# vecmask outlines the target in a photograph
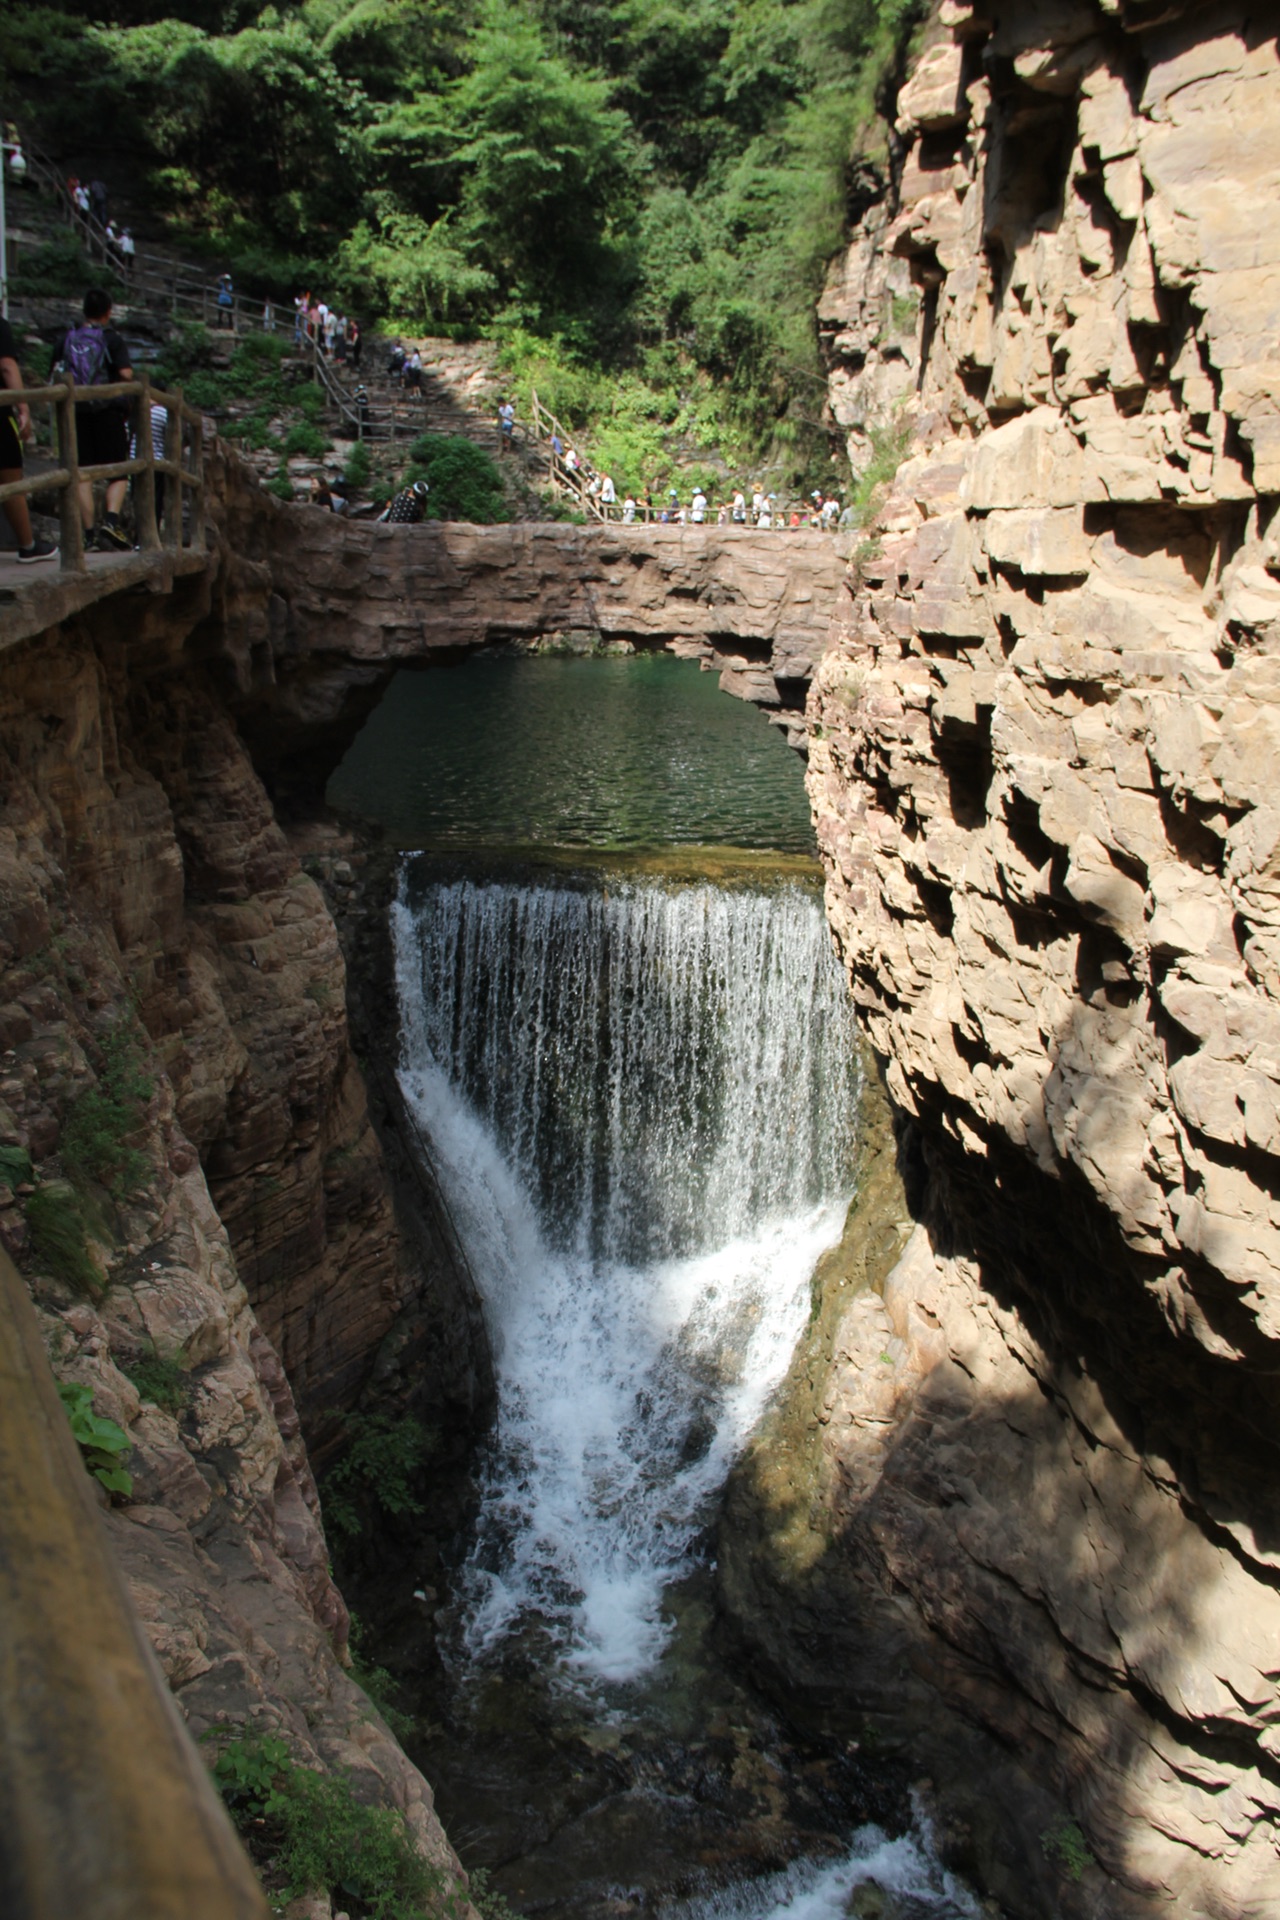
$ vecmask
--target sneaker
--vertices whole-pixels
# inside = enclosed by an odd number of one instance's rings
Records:
[[[93,553],[99,551],[99,544],[97,531],[93,529],[82,530],[82,546],[85,553]]]
[[[118,522],[104,521],[97,531],[97,546],[99,551],[133,551],[133,544]]]
[[[42,538],[36,538],[31,546],[18,549],[17,559],[20,564],[58,559],[59,551],[57,544]]]

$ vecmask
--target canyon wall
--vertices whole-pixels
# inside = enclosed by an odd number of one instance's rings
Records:
[[[794,1375],[790,1415],[757,1448],[734,1489],[724,1583],[732,1607],[795,1697],[928,1760],[958,1858],[971,1855],[1013,1912],[1259,1916],[1279,1909],[1277,1373],[1280,1362],[1280,815],[1275,794],[1280,643],[1280,71],[1272,10],[1117,0],[946,1],[897,102],[895,175],[830,279],[820,320],[833,357],[832,402],[857,462],[886,433],[910,431],[905,458],[878,521],[861,543],[809,701],[810,780],[833,928],[898,1116],[905,1195],[921,1226],[844,1312],[817,1324]]]
[[[332,1581],[307,1446],[339,1438],[344,1415],[385,1395],[426,1411],[463,1451],[484,1410],[483,1355],[459,1275],[396,1210],[347,1035],[344,966],[329,910],[289,844],[210,677],[223,559],[163,595],[121,593],[6,651],[0,689],[0,1238],[26,1271],[56,1373],[93,1389],[95,1410],[126,1428],[134,1495],[104,1516],[123,1571],[167,1677],[194,1732],[219,1724],[284,1730],[299,1761],[350,1768],[361,1793],[402,1807],[431,1857],[455,1866],[425,1783],[345,1669],[348,1613]],[[167,1361],[170,1384],[159,1405],[129,1374]]]

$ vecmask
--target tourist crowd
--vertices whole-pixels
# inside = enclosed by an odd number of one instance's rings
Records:
[[[598,471],[571,445],[566,445],[554,430],[549,439],[553,474],[605,519],[622,523],[750,525],[761,530],[813,528],[831,530],[852,525],[852,509],[842,511],[839,497],[815,488],[806,502],[786,508],[780,507],[777,494],[755,484],[749,501],[742,487],[735,488],[731,495],[713,504],[702,485],[694,485],[686,501],[674,485],[663,491],[657,479],[638,494],[626,489],[620,501],[612,475]]]

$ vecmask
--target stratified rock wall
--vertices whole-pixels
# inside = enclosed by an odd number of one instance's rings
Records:
[[[1276,1845],[1280,1526],[1276,1379],[1280,1361],[1280,706],[1280,72],[1273,9],[1095,0],[969,5],[949,0],[897,108],[906,151],[897,206],[877,210],[827,293],[843,418],[857,414],[858,316],[892,293],[891,260],[908,261],[921,301],[910,456],[857,566],[810,698],[810,782],[837,938],[906,1131],[905,1152],[928,1233],[884,1287],[882,1313],[837,1329],[809,1384],[820,1462],[812,1522],[829,1541],[821,1579],[861,1598],[868,1637],[848,1668],[847,1695],[863,1701],[889,1594],[900,1656],[975,1739],[990,1736],[1078,1820],[1100,1865],[1058,1896],[1083,1911],[1248,1916],[1280,1911]],[[774,1658],[830,1689],[796,1632],[775,1636]]]

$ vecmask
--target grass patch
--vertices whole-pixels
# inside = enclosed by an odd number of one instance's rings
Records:
[[[149,1159],[128,1139],[145,1125],[145,1107],[153,1095],[154,1083],[143,1070],[141,1052],[135,1038],[122,1021],[115,1024],[102,1042],[102,1062],[96,1083],[73,1102],[63,1125],[58,1149],[65,1169],[76,1186],[92,1180],[119,1200],[142,1181],[150,1171]]]
[[[121,1368],[142,1397],[167,1412],[178,1413],[187,1406],[190,1396],[190,1385],[185,1366],[185,1356],[181,1348],[172,1357],[163,1357],[157,1353],[153,1343],[148,1343],[148,1349],[135,1361]]]
[[[18,1146],[0,1146],[0,1183],[13,1188],[30,1180],[32,1173],[32,1162],[27,1150]]]
[[[1075,1821],[1063,1816],[1052,1823],[1041,1836],[1041,1848],[1046,1858],[1068,1879],[1074,1882],[1080,1881],[1086,1869],[1095,1863],[1081,1829]]]
[[[870,429],[871,455],[867,465],[857,478],[850,502],[855,526],[865,524],[891,485],[906,455],[911,436],[912,422],[900,413],[884,427]]]
[[[51,1275],[92,1300],[100,1299],[105,1290],[104,1276],[88,1251],[90,1229],[82,1198],[68,1181],[52,1181],[42,1184],[26,1203],[25,1216],[37,1262]]]

